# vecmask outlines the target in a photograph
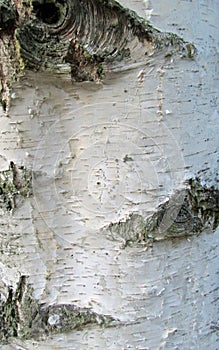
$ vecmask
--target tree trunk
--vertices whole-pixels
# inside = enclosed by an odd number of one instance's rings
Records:
[[[186,349],[216,350],[218,346],[218,234],[218,166],[217,162],[218,108],[218,36],[217,15],[219,8],[218,1],[141,1],[123,0],[118,3],[112,1],[89,0],[82,2],[32,1],[32,10],[18,11],[22,21],[1,24],[1,69],[2,101],[0,145],[0,235],[1,239],[0,264],[0,323],[1,349]],[[26,67],[18,82],[15,77],[22,69],[21,59]],[[152,26],[144,21],[143,17],[151,20]],[[16,52],[16,60],[11,60],[12,52]],[[13,32],[8,25],[17,27]]]

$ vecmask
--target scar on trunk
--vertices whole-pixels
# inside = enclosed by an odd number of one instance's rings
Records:
[[[142,216],[137,214],[133,214],[128,218],[111,224],[103,229],[108,238],[112,240],[122,240],[124,244],[124,247],[137,243],[141,243],[151,245],[158,240],[183,238],[200,234],[205,229],[212,231],[216,229],[219,223],[219,190],[214,187],[208,187],[202,184],[199,178],[188,180],[186,189],[177,192],[167,201],[160,205],[150,217],[145,218]]]
[[[7,292],[4,296],[0,294],[0,343],[6,343],[10,337],[18,337],[22,339],[39,339],[45,336],[61,332],[67,332],[79,329],[87,325],[112,326],[118,324],[119,321],[108,315],[104,315],[96,313],[89,308],[82,308],[72,304],[62,304],[47,306],[41,303],[32,296],[32,288],[28,283],[27,276],[21,276],[17,284],[16,290],[9,286]]]
[[[185,41],[174,33],[164,33],[155,28],[146,20],[138,16],[135,12],[123,7],[117,2],[113,0],[63,0],[0,0],[1,15],[0,20],[0,57],[1,102],[4,112],[8,111],[11,91],[13,84],[23,72],[24,67],[37,71],[38,69],[56,71],[58,67],[62,67],[66,65],[70,67],[72,81],[97,81],[103,79],[110,66],[112,69],[122,63],[123,65],[138,61],[146,62],[162,52],[164,56],[178,55],[181,57],[194,58],[196,50],[194,45]]]

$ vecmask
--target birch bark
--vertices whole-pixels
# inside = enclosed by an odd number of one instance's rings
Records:
[[[13,293],[20,323],[25,324],[25,318],[39,311],[39,304],[46,313],[47,330],[37,335],[36,327],[41,326],[42,319],[33,321],[34,332],[29,335],[18,328],[1,348],[5,350],[14,349],[116,349],[213,349],[218,349],[218,231],[217,227],[218,203],[218,50],[218,1],[201,1],[158,0],[144,1],[120,0],[121,5],[135,11],[138,15],[150,19],[154,27],[182,36],[188,42],[193,42],[198,51],[194,60],[166,56],[159,52],[143,61],[137,57],[131,65],[123,61],[116,66],[104,66],[106,75],[102,82],[73,82],[64,65],[59,72],[25,70],[25,75],[13,86],[9,116],[1,112],[0,156],[2,195],[0,226],[1,247],[0,258],[0,289],[2,303],[9,302],[9,293]],[[80,310],[90,310],[91,325],[73,329],[71,316],[63,316],[70,327],[61,326],[62,316],[56,305],[64,305],[70,315],[72,305]],[[179,211],[188,195],[188,180],[197,179],[194,198],[189,187],[192,200],[201,196],[200,206],[189,203],[184,212]],[[147,229],[148,221],[163,203],[169,203],[161,220],[156,216],[156,227]],[[176,219],[187,229],[177,238],[168,239],[172,234],[168,230]],[[30,315],[20,307],[31,292],[32,298]],[[10,184],[10,195],[5,195],[4,183]],[[17,287],[21,276],[26,276],[24,286]],[[202,225],[202,232],[197,236],[196,225]]]

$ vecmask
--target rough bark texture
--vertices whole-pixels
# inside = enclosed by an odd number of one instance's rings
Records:
[[[16,349],[150,349],[218,349],[218,341],[218,171],[217,143],[218,127],[218,90],[217,1],[133,1],[122,0],[119,4],[113,1],[33,1],[31,7],[28,3],[1,1],[0,33],[2,101],[0,147],[0,236],[1,240],[0,261],[0,334],[3,350]],[[150,15],[153,27],[148,21]]]

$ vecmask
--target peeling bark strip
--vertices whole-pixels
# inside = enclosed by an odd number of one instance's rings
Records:
[[[209,188],[201,185],[201,182],[197,179],[191,179],[189,182],[189,187],[185,190],[180,191],[172,196],[168,201],[158,207],[157,211],[149,218],[145,220],[142,216],[135,214],[131,215],[129,219],[123,222],[116,223],[112,223],[105,231],[110,239],[116,239],[121,238],[124,242],[124,247],[133,243],[145,241],[145,242],[150,244],[154,241],[165,239],[186,237],[199,234],[202,231],[207,228],[214,230],[216,229],[219,223],[219,190],[213,187]]]
[[[0,174],[0,209],[9,211],[13,210],[16,206],[17,202],[23,198],[26,198],[30,196],[32,192],[31,193],[32,181],[32,177],[31,172],[22,166],[18,167],[12,162],[10,162],[9,170],[1,171]]]
[[[66,304],[50,306],[45,307],[32,297],[32,288],[28,284],[25,276],[21,276],[15,291],[9,287],[7,297],[4,299],[0,293],[0,342],[7,342],[9,337],[18,337],[27,339],[32,338],[37,339],[41,337],[59,332],[67,332],[90,324],[94,324],[108,326],[115,320],[112,317],[98,314],[87,308],[80,308],[73,305]]]
[[[0,68],[2,104],[5,112],[9,103],[12,84],[22,70],[22,62],[24,61],[25,66],[31,69],[37,70],[41,68],[56,71],[58,67],[66,64],[70,65],[72,79],[76,81],[91,81],[98,80],[104,77],[106,66],[115,64],[122,60],[127,60],[127,63],[142,61],[161,51],[167,56],[177,53],[182,57],[194,58],[195,47],[173,33],[162,33],[132,11],[124,8],[114,0],[86,0],[82,1],[76,0],[33,0],[31,5],[25,2],[1,0],[0,5],[6,15],[0,19],[0,53],[1,59]],[[30,7],[33,12],[30,14]]]

